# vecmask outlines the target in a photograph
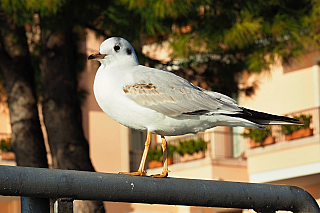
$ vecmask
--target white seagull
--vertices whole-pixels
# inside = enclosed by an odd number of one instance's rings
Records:
[[[282,124],[298,124],[298,120],[282,116],[278,116],[255,111],[238,106],[235,100],[225,95],[215,92],[205,90],[178,76],[173,73],[140,65],[134,50],[130,43],[125,39],[118,37],[111,37],[103,42],[100,47],[100,52],[89,56],[87,60],[98,60],[101,64],[96,74],[94,82],[94,93],[97,101],[102,110],[111,118],[123,125],[136,130],[147,132],[147,138],[145,143],[145,147],[138,171],[130,173],[122,172],[122,174],[139,175],[145,175],[145,163],[151,140],[151,133],[161,135],[162,140],[163,158],[164,165],[162,173],[154,176],[157,177],[167,177],[168,173],[167,156],[167,143],[164,136],[173,136],[199,132],[217,126],[227,126],[234,127],[239,126],[260,129],[266,129],[261,125]]]

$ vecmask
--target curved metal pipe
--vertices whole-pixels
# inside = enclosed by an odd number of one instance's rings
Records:
[[[273,212],[277,210],[284,210],[296,212],[320,212],[319,207],[311,195],[303,189],[294,186],[262,184],[244,183],[221,181],[169,178],[136,177],[136,176],[90,172],[37,168],[20,167],[0,166],[0,195],[33,197],[42,198],[69,198],[83,200],[98,200],[118,202],[181,205],[196,206],[252,209],[259,212]]]

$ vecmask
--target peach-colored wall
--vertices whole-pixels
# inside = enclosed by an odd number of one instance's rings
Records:
[[[243,182],[249,182],[248,172],[247,171],[247,167],[245,166],[233,166],[215,165],[213,163],[212,169],[213,177],[218,177],[222,180],[226,181]]]
[[[10,122],[9,113],[6,103],[0,103],[0,138],[2,133],[5,134],[9,134],[11,133],[11,129]]]
[[[95,167],[97,171],[104,172],[118,172],[121,167],[120,141],[120,126],[114,121],[108,117],[105,113],[101,112],[91,111],[89,114],[89,132],[90,150],[91,158]]]
[[[264,151],[262,147],[260,153],[259,150],[254,150],[248,153],[248,161],[247,159],[248,166],[248,170],[249,174],[260,172],[273,170],[301,165],[312,163],[320,161],[320,146],[319,142],[309,143],[303,143],[303,139],[299,139],[301,144],[296,146],[288,147],[285,148],[279,144],[274,144],[280,148],[268,151]],[[287,143],[298,143],[299,141],[285,142],[281,144]]]
[[[284,68],[278,64],[273,66],[270,73],[263,73],[259,75],[248,76],[244,75],[245,80],[249,83],[257,80],[259,86],[258,87],[255,95],[249,98],[242,95],[239,98],[239,104],[245,107],[276,114],[286,114],[292,112],[320,106],[319,96],[320,92],[320,71],[318,63],[320,56],[318,52],[307,54],[300,60],[300,64],[297,60],[293,66]],[[307,185],[312,175],[317,175],[319,172],[318,166],[320,161],[320,152],[319,135],[314,136],[290,141],[282,141],[272,145],[268,146],[251,149],[246,151],[249,177],[251,182],[272,182],[276,184],[283,184],[296,185],[303,184],[302,187],[310,192],[315,198],[319,198],[319,185]]]
[[[320,190],[320,185],[313,185],[315,186],[311,186],[305,187],[305,190],[309,192],[307,193],[311,193],[309,194],[312,195],[316,200],[316,198],[320,198],[320,192],[319,188]]]
[[[315,65],[298,71],[289,72],[284,74],[282,66],[278,65],[275,65],[270,73],[263,73],[259,75],[254,75],[249,77],[249,81],[258,80],[258,88],[255,95],[252,97],[245,97],[242,94],[239,99],[239,104],[245,107],[255,109],[261,111],[266,111],[272,113],[284,114],[303,109],[319,106],[319,81],[314,79],[319,79],[319,67]]]
[[[175,213],[179,212],[177,210],[178,206],[159,205],[155,204],[152,205],[148,204],[141,204],[119,203],[113,202],[115,203],[110,202],[106,202],[105,206],[108,213],[125,213],[136,212],[145,213],[150,212],[157,213],[161,212],[162,213]]]
[[[303,68],[299,70],[286,68],[286,73],[283,72],[283,67],[278,64],[273,66],[270,73],[265,73],[248,77],[248,81],[258,80],[259,86],[254,96],[249,98],[242,95],[239,99],[240,105],[257,110],[278,114],[283,114],[319,106],[319,67],[317,63],[320,58],[319,53],[308,54],[300,60],[306,64],[298,64],[296,61],[295,68]],[[278,169],[306,164],[320,161],[320,150],[319,143],[309,143],[308,138],[297,141],[286,142],[268,147],[262,147],[247,151],[248,160],[248,170],[249,174]]]
[[[0,212],[3,213],[19,213],[21,212],[20,207],[20,201],[19,197],[2,197],[1,195],[0,200]]]
[[[205,158],[182,163],[169,165],[169,177],[179,177],[195,179],[220,180],[229,181],[248,182],[249,180],[247,169],[245,165],[239,165],[236,159],[235,161],[229,160],[219,159],[219,161],[212,161],[209,156]],[[157,174],[161,173],[162,169],[161,167],[147,170],[148,175]]]
[[[88,93],[84,105],[82,106],[83,118],[83,125],[84,133],[87,138],[89,137],[89,129],[88,125],[89,121],[88,119],[89,113],[87,112],[92,111],[101,111],[101,110],[97,103],[93,94],[93,84],[95,75],[97,70],[100,65],[101,64],[97,61],[87,61],[86,67],[84,71],[81,74],[81,78],[79,84],[80,87],[85,89]],[[93,53],[99,52],[99,48],[101,43],[104,39],[103,37],[96,37],[94,32],[90,30],[87,30],[87,38],[83,44],[79,46],[83,46],[86,48],[85,49],[81,51],[88,56]]]
[[[169,170],[171,171],[169,174],[170,177],[179,177],[197,179],[212,179],[213,177],[211,163],[211,159],[207,158],[204,159],[196,160],[188,162],[184,162],[183,164],[174,164],[169,166]]]

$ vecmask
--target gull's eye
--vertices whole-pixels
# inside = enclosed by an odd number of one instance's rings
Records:
[[[114,48],[114,49],[116,52],[120,50],[120,46],[119,45],[115,45]]]

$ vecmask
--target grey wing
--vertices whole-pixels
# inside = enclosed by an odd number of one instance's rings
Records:
[[[138,66],[132,73],[132,75],[135,83],[124,86],[123,89],[127,97],[131,99],[140,105],[151,109],[168,116],[190,115],[203,114],[212,114],[216,113],[235,114],[243,111],[234,102],[234,100],[221,94],[205,90],[196,86],[184,79],[177,76],[172,73],[142,66]]]
[[[193,86],[197,87],[200,90],[207,94],[207,95],[211,96],[216,99],[223,101],[227,103],[234,104],[236,104],[236,101],[233,99],[223,94],[217,92],[211,91],[209,91],[195,85]]]

